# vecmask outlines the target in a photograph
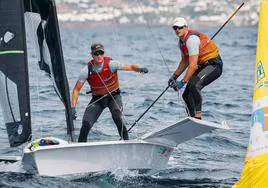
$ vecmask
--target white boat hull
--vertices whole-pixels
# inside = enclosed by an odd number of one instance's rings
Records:
[[[57,145],[42,146],[36,145],[32,147],[34,143],[39,143],[40,140],[34,141],[25,148],[22,163],[25,169],[31,172],[37,171],[41,175],[56,176],[105,171],[112,171],[116,169],[158,170],[165,168],[173,150],[178,144],[185,142],[202,134],[206,133],[218,128],[224,129],[228,129],[227,125],[222,124],[217,124],[201,120],[197,120],[192,118],[186,118],[173,125],[166,127],[143,136],[141,140],[115,141],[96,142],[86,143],[71,143],[55,138],[47,138],[52,140],[56,140]]]
[[[129,169],[148,170],[152,169],[156,170],[165,168],[172,152],[173,148],[168,146],[141,141],[112,141],[88,143],[73,143],[69,144],[62,140],[63,144],[51,146],[41,146],[32,151],[26,147],[22,161],[22,163],[25,169],[31,172],[36,171],[41,175],[54,176],[95,172],[106,171],[111,171],[117,169]]]

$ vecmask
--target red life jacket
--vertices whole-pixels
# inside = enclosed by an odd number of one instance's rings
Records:
[[[183,56],[188,60],[189,60],[189,55],[186,43],[188,39],[191,35],[197,35],[200,39],[199,51],[198,64],[206,64],[208,60],[218,57],[219,53],[219,52],[218,48],[214,41],[209,39],[206,35],[201,32],[195,31],[193,30],[189,30],[183,41],[181,39],[179,45]]]
[[[98,73],[92,71],[93,59],[90,62],[89,60],[88,67],[89,71],[88,76],[88,82],[91,88],[92,94],[96,96],[102,96],[114,91],[118,89],[119,87],[119,82],[118,78],[117,71],[113,73],[114,72],[111,72],[109,65],[110,59],[108,56],[104,56],[104,62],[103,69]]]

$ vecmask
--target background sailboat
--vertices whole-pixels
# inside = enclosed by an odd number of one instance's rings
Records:
[[[268,0],[261,0],[260,9],[259,21],[258,34],[257,46],[256,59],[255,69],[254,84],[254,88],[253,105],[251,123],[250,135],[250,139],[246,155],[245,164],[239,180],[233,187],[268,187],[268,138],[267,140],[268,134],[268,74],[267,76],[268,70],[268,28]]]

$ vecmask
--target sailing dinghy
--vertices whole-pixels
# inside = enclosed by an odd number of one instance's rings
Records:
[[[91,143],[71,143],[55,138],[47,138],[47,140],[53,140],[58,143],[57,145],[37,146],[32,148],[34,141],[29,144],[24,150],[22,162],[26,170],[32,172],[35,170],[42,175],[57,176],[71,174],[106,171],[110,171],[116,169],[121,169],[138,170],[144,172],[151,170],[158,170],[166,168],[169,159],[175,147],[179,144],[185,142],[202,134],[218,128],[228,129],[224,124],[221,125],[201,120],[197,120],[192,118],[187,118],[173,125],[146,135],[139,140],[117,141],[89,142]]]
[[[41,175],[56,176],[104,171],[111,171],[115,169],[129,169],[145,171],[162,169],[166,167],[173,150],[177,145],[187,141],[200,135],[211,131],[217,128],[228,129],[226,125],[213,123],[201,120],[197,120],[192,118],[186,118],[173,125],[145,135],[140,139],[124,141],[110,141],[83,143],[68,142],[57,138],[48,137],[35,140],[32,141],[29,90],[28,65],[25,27],[25,20],[34,15],[35,19],[30,22],[35,31],[39,47],[40,59],[38,63],[41,70],[45,71],[48,76],[51,80],[57,94],[63,103],[66,110],[66,118],[67,132],[72,142],[73,136],[73,121],[71,117],[69,89],[65,69],[55,4],[54,0],[1,0],[0,5],[1,9],[6,10],[0,12],[0,81],[0,101],[7,130],[10,146],[14,147],[27,143],[23,153],[22,159],[8,156],[0,157],[1,161],[15,161],[20,160],[24,169],[31,173],[35,172]],[[39,19],[35,18],[37,14]]]

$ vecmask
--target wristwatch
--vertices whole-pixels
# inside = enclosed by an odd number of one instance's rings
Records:
[[[180,81],[184,84],[185,84],[187,83],[188,82],[183,79]]]

